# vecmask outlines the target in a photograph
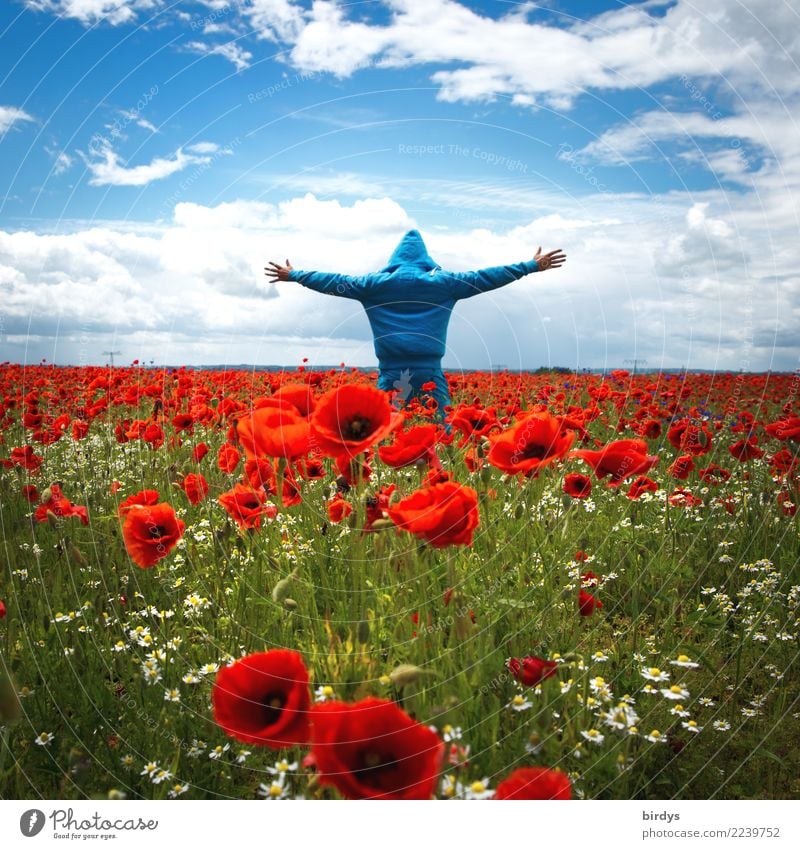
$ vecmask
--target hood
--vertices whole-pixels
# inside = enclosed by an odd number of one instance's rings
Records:
[[[418,230],[410,230],[403,237],[395,249],[387,265],[380,271],[385,272],[393,272],[401,266],[412,266],[420,270],[430,271],[440,266],[429,256],[424,242]]]

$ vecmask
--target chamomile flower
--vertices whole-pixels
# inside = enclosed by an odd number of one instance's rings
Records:
[[[524,711],[532,707],[532,703],[525,698],[522,694],[516,694],[507,705],[507,707],[515,711],[520,712]]]
[[[728,732],[731,728],[731,724],[726,720],[715,720],[712,724],[713,729],[720,732]]]
[[[450,742],[456,740],[460,740],[462,737],[462,729],[448,724],[443,727],[442,732],[442,737],[445,742]]]
[[[685,709],[684,705],[679,703],[670,709],[670,714],[680,717],[684,718],[690,716],[690,712]]]
[[[700,664],[695,662],[690,659],[687,655],[682,654],[677,657],[677,660],[671,660],[670,663],[675,666],[686,668],[692,668],[690,669],[698,668]]]
[[[237,753],[236,758],[236,764],[244,764],[251,753],[251,750],[242,749]]]
[[[230,744],[226,743],[225,745],[217,745],[214,749],[210,751],[208,757],[213,760],[219,760],[223,755],[226,752],[230,749]]]
[[[160,784],[171,779],[173,775],[169,770],[159,769],[155,773],[151,774],[151,780],[153,784]]]
[[[493,798],[495,791],[489,788],[489,779],[485,777],[481,780],[476,780],[466,787],[464,795],[467,800],[481,800]]]
[[[702,730],[702,726],[699,726],[695,720],[689,720],[682,723],[682,727],[688,731],[694,733],[698,733]]]
[[[198,674],[202,676],[215,675],[219,670],[219,663],[206,663],[198,669]]]
[[[126,769],[130,769],[134,763],[134,757],[130,754],[126,754],[120,758],[120,762]]]
[[[168,792],[168,796],[171,798],[176,798],[186,793],[189,789],[189,784],[185,783],[177,782],[173,786]]]
[[[42,732],[34,738],[34,742],[38,745],[44,747],[49,746],[54,738],[54,734],[47,732]]]
[[[650,742],[655,743],[666,743],[666,736],[661,733],[658,729],[654,729],[649,733],[643,737]]]
[[[314,692],[315,701],[319,703],[323,703],[334,697],[334,688],[330,685],[319,685]]]
[[[451,774],[443,777],[440,792],[442,797],[446,799],[463,798],[464,794],[464,786],[457,780],[455,776]]]
[[[669,680],[671,674],[656,667],[642,669],[641,674],[645,679],[656,682],[661,682]]]
[[[266,770],[270,775],[277,776],[284,776],[290,772],[296,772],[299,765],[297,761],[289,763],[286,758],[276,761],[273,767],[267,767]]]
[[[140,775],[152,778],[153,775],[157,774],[160,769],[159,765],[155,762],[147,762],[144,767],[140,773]]]
[[[289,790],[285,783],[284,775],[282,775],[268,784],[264,783],[260,784],[258,790],[258,795],[267,800],[279,800],[287,798]]]
[[[669,689],[660,689],[661,695],[670,700],[679,701],[683,701],[689,698],[690,694],[688,690],[680,685],[672,685]]]
[[[593,728],[588,730],[582,730],[581,735],[588,741],[594,744],[598,745],[602,744],[605,738],[598,730]]]
[[[608,656],[601,651],[596,651],[592,657],[592,662],[602,663],[608,661]]]
[[[176,687],[171,689],[165,689],[164,700],[175,703],[180,702],[181,698],[179,690]]]

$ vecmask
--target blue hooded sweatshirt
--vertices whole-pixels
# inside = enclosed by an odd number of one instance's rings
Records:
[[[407,369],[418,374],[441,372],[440,365],[446,350],[447,327],[456,301],[499,288],[539,269],[534,260],[469,272],[445,272],[429,255],[420,233],[411,229],[403,236],[386,266],[377,272],[356,276],[292,269],[288,278],[316,291],[360,301],[365,308],[374,337],[374,347],[382,374]],[[446,382],[442,390],[447,393]]]

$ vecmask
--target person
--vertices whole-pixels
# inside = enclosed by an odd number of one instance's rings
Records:
[[[264,270],[270,282],[291,281],[318,292],[358,300],[365,308],[374,338],[374,348],[379,364],[378,388],[388,391],[397,390],[395,401],[408,401],[419,395],[431,394],[437,404],[437,417],[443,420],[446,407],[451,404],[448,383],[440,363],[445,353],[447,329],[452,310],[457,301],[499,288],[531,273],[559,267],[567,260],[561,248],[542,255],[540,246],[532,260],[474,271],[454,272],[443,270],[429,255],[421,235],[417,230],[410,230],[402,237],[387,265],[378,271],[359,276],[294,269],[287,258],[285,266],[272,261]]]

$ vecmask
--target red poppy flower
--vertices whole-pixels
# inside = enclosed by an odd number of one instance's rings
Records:
[[[545,411],[527,415],[511,427],[500,433],[489,437],[492,443],[487,458],[488,462],[508,474],[522,473],[529,477],[536,476],[541,468],[565,456],[575,439],[575,433],[566,426],[563,418],[553,416]]]
[[[218,500],[231,517],[243,528],[251,529],[260,527],[263,518],[274,518],[277,514],[277,509],[275,505],[265,505],[266,498],[263,490],[256,490],[242,484],[237,483],[233,489],[221,495]]]
[[[272,397],[281,401],[287,402],[294,406],[299,412],[303,416],[307,418],[313,410],[316,402],[311,387],[307,384],[286,384],[278,389]]]
[[[424,424],[412,428],[406,431],[399,431],[391,445],[379,447],[378,452],[381,461],[393,468],[401,468],[421,461],[437,469],[441,465],[435,452],[435,447],[442,434],[441,428],[435,424]]]
[[[708,453],[712,447],[712,435],[706,423],[695,424],[689,419],[682,419],[671,426],[668,431],[668,438],[671,444],[677,449],[696,456]]]
[[[387,510],[389,517],[397,526],[422,538],[436,548],[452,545],[471,545],[474,532],[479,524],[478,502],[476,490],[455,482],[446,482],[421,488]]]
[[[225,443],[220,446],[217,462],[220,470],[227,474],[233,473],[240,461],[240,454],[236,447],[229,443]]]
[[[668,469],[669,474],[673,477],[680,480],[686,480],[691,472],[695,468],[692,456],[688,454],[684,454],[675,459]]]
[[[658,456],[647,456],[647,443],[643,440],[635,440],[631,439],[612,442],[598,450],[581,449],[570,452],[569,456],[582,459],[590,465],[599,479],[610,476],[607,486],[614,487],[619,486],[624,480],[634,475],[643,474],[658,463]]]
[[[7,613],[6,605],[2,599],[0,599],[0,619],[4,619],[6,617]]]
[[[789,440],[800,441],[800,417],[794,416],[779,420],[773,423],[767,424],[764,428],[767,434],[779,440],[784,441]]]
[[[37,522],[47,522],[49,513],[58,517],[78,517],[84,526],[89,524],[88,509],[84,506],[74,505],[62,492],[58,484],[53,484],[42,494],[44,499],[33,514]]]
[[[527,656],[523,658],[509,658],[506,665],[512,675],[517,681],[525,686],[535,686],[550,677],[554,676],[558,665],[556,661],[547,660],[536,656]]]
[[[35,504],[39,499],[39,493],[37,487],[34,485],[24,485],[21,490],[21,495],[30,503]]]
[[[703,504],[702,499],[695,496],[688,490],[683,488],[676,488],[668,497],[669,504],[676,507],[687,508],[692,508]]]
[[[591,494],[592,486],[590,478],[584,475],[577,473],[570,473],[565,476],[563,484],[563,491],[572,498],[582,499],[587,498]]]
[[[656,492],[658,489],[658,484],[647,476],[643,475],[639,475],[631,484],[629,489],[626,494],[629,499],[638,500],[643,492]]]
[[[370,697],[355,703],[332,701],[314,705],[312,712],[312,751],[321,784],[333,785],[347,799],[430,799],[433,794],[444,752],[444,744],[433,730],[410,717],[392,701]]]
[[[184,477],[181,485],[187,497],[193,506],[204,500],[209,491],[209,487],[207,482],[202,474],[190,473]]]
[[[333,523],[339,523],[344,518],[351,514],[353,509],[352,505],[337,492],[337,495],[327,503],[327,511],[329,520]]]
[[[205,443],[201,442],[196,445],[193,450],[192,454],[192,458],[196,463],[200,463],[204,457],[209,453],[209,447]]]
[[[31,473],[37,472],[43,462],[43,458],[35,454],[34,449],[29,445],[12,449],[10,457],[13,464],[22,468]]]
[[[219,670],[212,691],[212,702],[215,720],[225,733],[246,744],[262,745],[277,749],[306,744],[309,738],[309,710],[310,704],[309,675],[300,653],[287,649],[277,649],[248,655]]]
[[[130,496],[120,503],[118,509],[118,514],[121,519],[127,514],[132,507],[147,506],[152,506],[158,503],[160,498],[159,492],[155,490],[143,490]]]
[[[345,384],[326,393],[320,398],[311,416],[312,440],[316,448],[325,456],[356,455],[384,439],[403,422],[404,416],[392,409],[387,393],[374,387],[358,384]]]
[[[236,428],[238,437],[248,459],[263,457],[285,458],[293,460],[306,454],[309,449],[309,438],[310,430],[308,421],[293,408],[273,407],[261,407],[236,420]]]
[[[730,478],[731,473],[719,465],[712,463],[708,467],[698,470],[698,476],[702,481],[716,485],[726,481]]]
[[[572,796],[570,779],[563,772],[542,767],[528,767],[515,770],[497,785],[493,800],[570,800]]]
[[[594,613],[595,609],[603,609],[603,603],[593,595],[582,589],[579,590],[578,603],[579,612],[581,616],[586,617],[590,616]]]
[[[177,517],[173,508],[167,503],[160,503],[150,506],[132,506],[127,510],[122,530],[123,537],[129,556],[140,568],[149,568],[168,555],[183,535],[185,524]]]
[[[758,447],[756,439],[753,437],[746,439],[742,439],[733,444],[728,447],[729,452],[734,458],[740,462],[744,462],[762,457],[764,453],[762,449]]]
[[[176,432],[186,431],[189,435],[193,432],[194,420],[193,416],[188,413],[177,413],[172,419],[172,424]]]

